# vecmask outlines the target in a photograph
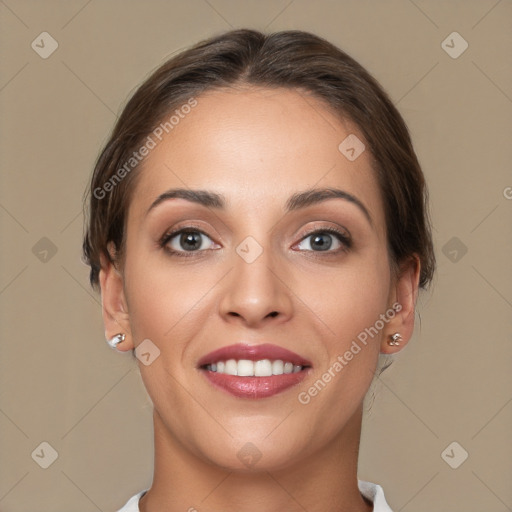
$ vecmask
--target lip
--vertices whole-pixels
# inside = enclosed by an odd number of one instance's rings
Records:
[[[298,384],[305,379],[311,370],[311,368],[307,368],[295,373],[279,375],[274,375],[266,377],[241,377],[232,375],[222,374],[201,368],[201,372],[212,385],[238,398],[255,399],[267,398],[282,392],[289,388]]]
[[[289,388],[298,384],[310,373],[312,364],[309,360],[285,348],[271,344],[248,345],[242,342],[217,349],[202,357],[198,362],[198,367],[207,380],[214,386],[238,398],[257,399],[269,397],[282,392]],[[266,359],[274,360],[278,359],[305,367],[301,371],[294,373],[259,377],[239,376],[218,373],[204,368],[207,365],[230,359],[238,360],[243,359],[254,361]]]
[[[206,365],[228,360],[233,359],[237,360],[244,359],[255,361],[266,359],[275,360],[281,360],[290,362],[296,365],[311,367],[312,363],[308,360],[297,354],[285,348],[272,344],[264,343],[266,344],[251,345],[243,343],[238,343],[232,345],[226,346],[211,352],[200,358],[198,365],[199,368]]]

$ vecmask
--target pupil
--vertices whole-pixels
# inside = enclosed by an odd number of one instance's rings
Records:
[[[323,235],[315,235],[312,242],[312,247],[315,243],[319,249],[322,250],[327,250],[330,248],[332,241],[331,242],[330,237],[328,234],[329,240],[326,242],[322,242],[321,239],[325,236]],[[320,242],[317,241],[320,240]]]
[[[182,246],[187,250],[191,250],[197,248],[195,245],[198,241],[199,233],[193,233],[190,232],[186,233],[182,233],[181,242],[182,242]],[[188,246],[188,244],[192,244],[192,247]],[[199,244],[200,246],[200,241]]]

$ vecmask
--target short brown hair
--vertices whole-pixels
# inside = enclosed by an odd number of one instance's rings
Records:
[[[428,211],[428,196],[424,176],[413,148],[406,124],[388,96],[375,79],[355,60],[325,39],[304,31],[292,30],[266,34],[253,30],[241,29],[229,31],[201,42],[171,58],[150,75],[128,101],[96,163],[90,184],[89,216],[83,241],[83,256],[90,269],[90,284],[99,289],[100,253],[113,262],[106,245],[112,241],[120,260],[124,259],[126,219],[140,164],[135,166],[131,172],[123,172],[123,180],[111,181],[147,137],[171,111],[205,91],[240,85],[251,85],[272,88],[291,88],[304,91],[323,101],[336,114],[355,123],[361,130],[368,145],[383,198],[389,254],[393,268],[414,255],[418,256],[420,264],[420,286],[426,288],[433,277],[435,262]],[[97,193],[109,182],[113,183],[107,195]]]

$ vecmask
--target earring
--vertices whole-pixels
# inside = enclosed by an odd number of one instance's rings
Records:
[[[126,337],[124,333],[119,333],[112,337],[111,339],[107,340],[108,345],[112,348],[117,350],[117,345],[125,340],[125,336]]]
[[[395,346],[400,345],[400,342],[402,339],[401,335],[398,333],[394,333],[396,334],[391,335],[389,341],[388,339],[388,344],[391,346]]]

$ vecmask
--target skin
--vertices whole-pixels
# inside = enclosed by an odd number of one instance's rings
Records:
[[[365,141],[358,127],[333,115],[318,99],[287,89],[271,90],[251,87],[209,92],[197,97],[198,104],[147,156],[128,212],[126,258],[117,269],[103,257],[100,279],[106,337],[123,331],[127,337],[118,350],[131,350],[147,338],[160,349],[160,356],[147,366],[138,361],[143,382],[154,405],[155,463],[153,485],[138,505],[143,512],[199,510],[252,512],[256,509],[271,512],[368,512],[374,508],[357,488],[357,463],[364,398],[374,375],[380,353],[396,353],[408,343],[414,328],[414,308],[418,290],[419,266],[416,257],[402,264],[398,278],[392,274],[388,257],[383,203],[367,150],[351,163],[337,148],[350,133]],[[197,359],[213,350],[242,341],[254,344],[269,342],[289,349],[310,360],[313,366],[303,382],[275,396],[258,400],[239,399],[212,386],[197,367]],[[360,332],[369,327],[397,301],[403,308],[306,406],[298,402],[298,393],[308,390],[349,347]],[[370,213],[371,223],[359,207],[346,199],[330,199],[287,214],[283,208],[290,195],[310,188],[337,187],[357,197]],[[190,258],[169,255],[157,242],[168,231],[188,226],[190,220],[205,233]],[[223,211],[181,199],[168,199],[145,215],[152,202],[163,192],[174,187],[210,190],[224,195],[228,203]],[[351,236],[352,247],[336,253],[343,244],[332,235],[330,251],[315,249],[314,236],[306,236],[306,229],[338,227]],[[250,265],[236,253],[236,247],[249,235],[263,247],[263,253]],[[250,441],[262,454],[258,462],[249,468],[236,455]],[[397,331],[404,337],[399,347],[387,345],[387,341]],[[167,246],[186,253],[178,234]]]

